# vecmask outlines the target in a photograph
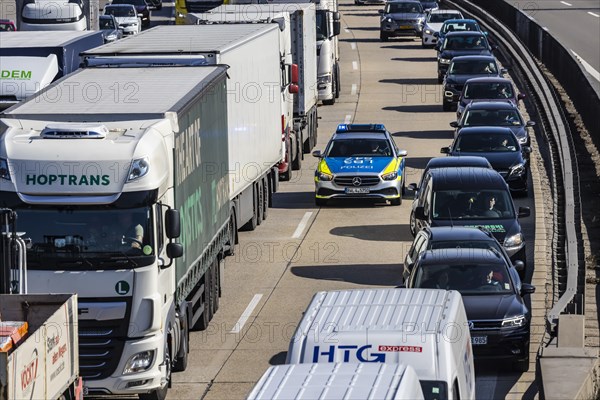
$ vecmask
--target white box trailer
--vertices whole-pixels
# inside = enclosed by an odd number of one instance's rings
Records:
[[[329,364],[293,364],[273,366],[266,371],[247,398],[249,400],[420,400],[424,398],[418,378],[413,368],[403,364],[359,363],[354,364],[346,363],[333,363]]]
[[[402,363],[414,368],[421,382],[425,399],[475,399],[475,383],[473,357],[468,323],[460,292],[431,289],[360,289],[316,293],[310,303],[290,343],[286,363],[331,363],[336,362],[353,363],[357,362]]]
[[[228,65],[227,99],[229,163],[215,167],[227,169],[229,176],[230,200],[234,201],[238,227],[245,226],[252,231],[263,220],[278,182],[278,166],[282,159],[282,121],[281,90],[286,86],[282,81],[282,66],[280,60],[278,26],[274,24],[260,25],[243,24],[238,26],[221,25],[201,26],[161,26],[145,31],[140,34],[87,51],[82,54],[86,65],[117,67],[121,65],[138,64],[152,66],[185,64],[194,63],[200,65]]]
[[[282,18],[284,12],[290,15],[292,52],[292,62],[298,65],[299,71],[299,91],[294,97],[294,115],[295,123],[294,130],[301,139],[304,154],[309,153],[315,145],[317,140],[317,105],[319,98],[317,78],[317,67],[318,63],[317,56],[316,9],[314,4],[294,4],[265,4],[225,5],[212,9],[207,13],[188,16],[188,22],[197,23],[205,19],[215,22],[230,18],[222,16],[233,13],[238,14],[240,20],[249,19],[253,20]]]
[[[0,299],[0,313],[1,321],[23,321],[28,323],[28,332],[26,337],[20,341],[8,352],[0,352],[0,400],[14,400],[33,399],[37,400],[52,399],[60,399],[64,392],[69,394],[66,398],[81,398],[82,387],[79,377],[77,321],[77,295],[61,294],[20,295],[16,294],[1,294]]]

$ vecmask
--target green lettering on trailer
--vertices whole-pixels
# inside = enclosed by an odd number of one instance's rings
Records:
[[[23,80],[30,80],[32,76],[32,72],[31,71],[23,70],[1,70],[0,73],[0,78],[4,79]]]

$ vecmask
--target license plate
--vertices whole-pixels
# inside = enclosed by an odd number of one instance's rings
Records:
[[[471,341],[472,345],[486,345],[487,343],[487,336],[473,336],[472,338],[471,336]]]
[[[408,25],[403,25],[398,28],[405,30],[413,29],[413,27]]]
[[[349,187],[345,189],[345,192],[348,194],[366,194],[370,193],[370,189],[369,188],[355,187]]]

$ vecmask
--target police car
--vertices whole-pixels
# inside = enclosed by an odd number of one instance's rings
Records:
[[[376,198],[390,200],[391,205],[401,205],[405,185],[404,177],[406,150],[399,150],[391,136],[383,124],[340,124],[328,144],[324,152],[317,150],[311,154],[320,159],[315,174],[315,197],[316,205],[323,206],[332,198]]]

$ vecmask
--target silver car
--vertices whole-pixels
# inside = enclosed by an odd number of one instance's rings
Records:
[[[380,37],[381,41],[387,41],[390,37],[409,36],[414,36],[421,37],[424,20],[424,15],[423,8],[420,2],[415,0],[394,0],[387,3],[384,9],[378,11],[382,15],[380,23]]]

